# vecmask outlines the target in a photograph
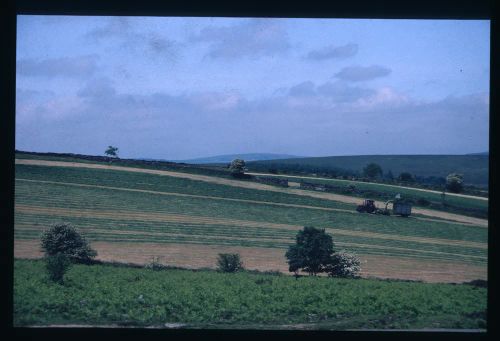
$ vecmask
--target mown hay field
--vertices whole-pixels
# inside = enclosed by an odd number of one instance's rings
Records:
[[[258,262],[248,262],[253,269],[286,271],[285,253],[299,229],[307,225],[326,229],[333,237],[336,249],[346,249],[357,253],[361,257],[365,276],[414,279],[432,282],[461,282],[479,278],[486,279],[487,251],[487,227],[436,219],[425,220],[418,216],[407,218],[357,214],[354,204],[301,195],[232,186],[171,176],[114,170],[26,165],[17,164],[15,188],[15,257],[40,257],[40,251],[35,246],[41,232],[53,223],[63,221],[72,223],[94,243],[106,243],[116,249],[123,245],[134,249],[133,254],[142,253],[142,263],[152,256],[149,245],[164,245],[166,249],[185,245],[186,256],[210,246],[213,250],[231,248],[243,254],[252,254],[251,250],[258,250],[263,255]],[[113,261],[130,262],[126,252],[120,252]],[[382,270],[376,257],[381,257],[391,265]],[[164,260],[165,264],[175,265],[183,256]],[[188,266],[193,268],[207,266],[195,263]],[[443,271],[436,270],[436,264],[442,264]]]

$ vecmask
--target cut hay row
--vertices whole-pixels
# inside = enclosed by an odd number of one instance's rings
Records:
[[[188,194],[169,192],[165,192],[148,190],[117,187],[107,186],[93,185],[74,183],[36,180],[16,178],[15,181],[25,181],[30,182],[50,184],[72,186],[90,188],[96,188],[113,190],[133,192],[153,194],[169,196],[174,196],[191,198],[195,198],[215,200],[229,201],[245,203],[259,204],[276,206],[298,208],[302,208],[319,210],[330,211],[335,211],[352,213],[356,213],[351,210],[332,208],[304,205],[281,203],[262,201],[229,198],[199,195]]]
[[[229,238],[217,236],[216,238],[199,235],[169,234],[171,233],[157,234],[152,239],[149,233],[131,233],[127,235],[121,234],[101,232],[95,233],[86,233],[87,237],[92,240],[107,241],[113,241],[117,242],[122,241],[149,242],[153,241],[160,242],[175,242],[196,243],[230,245],[253,246],[258,246],[276,248],[287,248],[294,241],[290,239],[268,239],[256,238],[258,239],[246,238],[243,239],[236,237]],[[415,254],[426,255],[432,258],[443,256],[448,259],[458,257],[471,260],[485,261],[486,257],[482,256],[435,251],[431,250],[416,249],[368,244],[335,241],[335,245],[351,249],[370,251],[378,251],[382,250],[384,254],[389,252],[393,254],[402,255],[410,255]],[[35,237],[39,236],[39,229],[22,229],[16,229],[16,237]]]
[[[468,261],[484,261],[482,258],[476,259],[477,256],[481,257],[485,256],[485,252],[475,249],[453,247],[449,246],[437,248],[434,245],[378,240],[356,237],[347,237],[336,235],[334,242],[336,247],[346,246],[351,249],[363,249],[365,251],[372,245],[376,246],[370,250],[380,254],[382,249],[384,254],[401,255],[421,255],[427,251],[431,252],[440,251],[440,253],[432,255],[432,258],[443,258],[452,259],[459,253],[463,257],[474,256]],[[231,239],[230,245],[258,245],[274,248],[284,248],[289,246],[294,240],[294,235],[273,236],[272,234],[264,236],[260,235],[248,234],[243,235],[236,231],[232,233],[222,232],[217,229],[210,231],[206,231],[198,227],[194,228],[181,226],[175,227],[168,226],[164,230],[163,242],[181,241],[189,243],[205,238],[204,241],[213,244],[220,244],[222,239]],[[19,225],[16,223],[16,237],[23,237],[36,239],[40,237],[42,229],[38,226],[31,226],[27,223]],[[104,234],[88,232],[87,229],[102,229],[102,225],[95,225],[85,224],[77,226],[86,232],[87,236],[94,240],[103,240],[114,233]],[[125,228],[125,231],[136,231],[128,235],[137,236],[148,241],[158,241],[158,239],[153,239],[146,236],[150,229],[138,229],[135,227]],[[27,226],[29,231],[17,228],[19,226]],[[233,238],[220,238],[222,237],[235,237]],[[110,231],[110,229],[104,229],[104,231]]]
[[[235,225],[245,227],[283,229],[295,231],[301,230],[302,226],[271,223],[265,223],[253,221],[220,218],[206,217],[200,217],[187,215],[148,213],[125,211],[105,211],[82,209],[69,209],[59,208],[57,209],[25,205],[15,205],[16,212],[45,214],[72,217],[103,218],[108,218],[116,220],[159,221],[157,222],[178,222],[202,224],[208,224]],[[453,246],[462,246],[476,248],[487,249],[487,243],[481,243],[469,241],[419,237],[383,234],[381,233],[353,231],[347,229],[343,229],[326,227],[327,231],[335,235],[341,235],[400,241],[404,241]]]
[[[132,194],[126,196],[109,190],[110,198],[96,198],[96,194],[102,194],[104,190],[70,190],[52,191],[45,202],[46,197],[38,197],[38,191],[52,185],[40,185],[32,186],[28,184],[19,187],[24,190],[15,201],[19,203],[42,203],[47,206],[57,209],[61,207],[69,208],[73,207],[77,208],[82,207],[93,210],[101,211],[104,209],[115,212],[125,209],[134,212],[146,213],[155,210],[169,214],[176,214],[187,211],[192,212],[197,216],[224,218],[242,217],[249,222],[254,218],[258,219],[260,225],[270,221],[299,227],[308,224],[319,227],[332,226],[332,219],[336,228],[342,225],[341,229],[368,232],[382,233],[388,235],[398,235],[449,240],[462,240],[482,243],[487,240],[487,235],[484,230],[464,226],[459,229],[444,223],[436,224],[423,224],[411,219],[384,219],[387,217],[378,217],[363,215],[352,216],[351,214],[338,213],[334,215],[295,210],[289,208],[277,210],[263,210],[258,206],[249,208],[246,204],[230,205],[216,204],[198,199],[189,199],[188,201],[168,200],[163,199],[159,201],[153,196],[146,195],[138,197]],[[108,203],[117,203],[116,209],[108,208]],[[51,197],[60,199],[57,203],[50,201]],[[33,195],[28,196],[30,188]],[[294,223],[301,223],[295,226]]]

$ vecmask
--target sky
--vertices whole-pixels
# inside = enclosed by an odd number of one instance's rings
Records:
[[[274,153],[307,156],[390,154],[460,154],[488,151],[489,129],[490,22],[486,20],[307,19],[273,18],[103,17],[22,15],[17,17],[16,86],[16,149],[41,152],[59,152],[102,155],[108,145],[117,146],[121,158],[153,158],[177,160],[226,154],[257,153]]]

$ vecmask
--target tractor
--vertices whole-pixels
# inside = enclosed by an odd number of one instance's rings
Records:
[[[392,213],[396,215],[400,215],[404,217],[408,217],[411,213],[411,203],[399,199],[401,198],[396,196],[396,200],[389,200],[385,202],[385,209],[380,209],[375,206],[374,200],[369,199],[365,199],[362,205],[358,205],[356,209],[358,212],[363,213],[365,212],[368,213],[386,215],[392,215],[388,208],[388,204],[392,202],[393,206]]]
[[[376,212],[377,209],[374,203],[374,200],[369,199],[365,199],[362,205],[358,205],[356,209],[358,212],[362,213],[366,212],[367,213],[372,213]]]

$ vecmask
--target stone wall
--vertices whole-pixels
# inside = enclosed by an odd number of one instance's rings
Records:
[[[288,181],[287,179],[283,179],[272,177],[255,177],[255,181],[266,184],[275,185],[283,187],[288,187]]]

